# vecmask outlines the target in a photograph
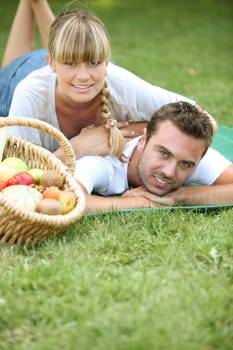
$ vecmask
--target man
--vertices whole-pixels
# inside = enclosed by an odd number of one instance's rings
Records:
[[[141,137],[129,141],[126,145],[124,153],[127,162],[121,162],[114,157],[86,156],[79,159],[76,164],[75,176],[87,194],[87,212],[101,211],[110,209],[141,208],[163,205],[208,205],[233,203],[233,164],[218,152],[210,148],[213,136],[213,129],[209,118],[206,114],[187,102],[178,102],[165,105],[155,113]],[[186,186],[193,183],[199,185],[191,186]]]

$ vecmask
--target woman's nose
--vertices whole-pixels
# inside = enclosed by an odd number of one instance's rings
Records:
[[[77,63],[76,70],[76,75],[78,79],[85,79],[89,77],[89,73],[85,63],[79,63],[78,65]]]

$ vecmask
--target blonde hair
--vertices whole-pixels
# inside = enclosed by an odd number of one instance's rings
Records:
[[[69,10],[71,11],[64,12],[57,16],[57,17],[52,24],[50,30],[48,45],[48,51],[52,59],[60,63],[69,62],[89,62],[108,61],[111,56],[111,49],[107,31],[103,23],[89,10]]]
[[[111,49],[108,34],[102,21],[95,16],[96,15],[89,10],[72,10],[59,14],[52,24],[50,30],[48,46],[48,52],[51,58],[60,63],[71,62],[96,62],[109,61],[111,57]],[[108,107],[108,103],[109,95],[107,82],[105,78],[104,86],[102,90],[101,101],[101,113],[105,123],[106,127],[110,129],[110,134],[109,141],[111,154],[119,158],[122,157],[124,146],[124,139],[120,131],[116,126],[117,122],[113,120]]]
[[[109,140],[110,148],[110,153],[115,156],[121,159],[122,160],[124,160],[124,157],[123,152],[125,144],[124,139],[120,131],[117,127],[117,125],[116,127],[117,121],[113,119],[109,110],[108,105],[109,101],[109,97],[108,84],[106,78],[105,81],[104,86],[102,90],[101,103],[101,113],[106,125],[106,127],[110,129],[110,136]]]

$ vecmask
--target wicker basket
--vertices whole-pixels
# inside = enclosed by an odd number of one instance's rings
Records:
[[[18,208],[10,203],[5,199],[0,190],[0,243],[7,243],[19,245],[25,245],[34,244],[39,240],[49,235],[63,232],[69,225],[78,221],[84,213],[85,207],[85,196],[73,175],[75,164],[75,157],[73,151],[69,142],[61,132],[47,123],[35,119],[22,117],[0,117],[0,127],[7,126],[23,126],[32,127],[44,132],[53,137],[57,141],[64,153],[66,165],[61,162],[60,160],[47,150],[19,137],[8,136],[5,148],[3,154],[3,160],[7,157],[16,157],[20,158],[26,162],[30,168],[40,168],[46,170],[55,170],[60,172],[64,179],[64,188],[73,191],[76,197],[76,206],[68,213],[64,215],[46,215]]]

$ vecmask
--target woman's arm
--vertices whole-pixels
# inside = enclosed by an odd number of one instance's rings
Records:
[[[109,130],[104,125],[96,127],[92,125],[85,128],[83,128],[79,134],[70,140],[71,145],[75,153],[76,159],[80,158],[81,156],[88,155],[97,155],[104,156],[110,154],[109,139]],[[124,137],[126,142],[133,138],[142,134],[143,128],[147,126],[147,122],[119,122],[117,125],[121,131]],[[61,149],[59,147],[54,153],[61,161],[65,162],[64,155]]]

